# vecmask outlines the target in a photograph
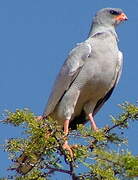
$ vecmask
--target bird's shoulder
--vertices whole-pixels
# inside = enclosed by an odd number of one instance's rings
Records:
[[[85,42],[77,43],[76,45],[69,53],[62,67],[61,72],[62,73],[64,74],[65,73],[71,74],[75,72],[77,69],[82,67],[87,59],[90,55],[92,51],[92,47],[90,43],[87,41],[83,41]]]
[[[104,46],[105,45],[110,44],[116,44],[117,45],[118,40],[119,42],[118,37],[115,31],[107,30],[105,31],[103,31],[97,32],[88,38],[91,39],[88,41],[92,40],[91,41],[94,46],[95,42],[99,42],[98,43],[100,42],[103,47],[103,44],[101,43],[105,42]]]

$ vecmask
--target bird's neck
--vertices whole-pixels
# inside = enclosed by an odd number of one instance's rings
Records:
[[[91,37],[98,33],[109,32],[111,32],[116,38],[118,42],[118,37],[116,31],[115,32],[115,27],[113,26],[107,26],[103,25],[99,24],[101,25],[97,24],[92,24],[92,26],[89,33],[88,37]]]

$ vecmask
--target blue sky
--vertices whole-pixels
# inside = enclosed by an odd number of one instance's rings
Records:
[[[87,37],[93,16],[97,10],[106,7],[118,7],[123,9],[128,16],[129,20],[117,28],[117,32],[120,40],[118,45],[124,54],[124,64],[123,73],[119,84],[108,102],[98,114],[95,119],[99,127],[102,127],[110,122],[109,114],[117,114],[120,110],[117,104],[127,101],[134,103],[137,101],[137,96],[138,88],[137,81],[138,59],[138,48],[137,44],[138,40],[138,0],[128,1],[122,1],[118,0],[114,1],[108,0],[98,0],[94,1],[90,0],[72,0],[68,1],[62,0],[58,1],[50,0],[0,0],[0,111],[1,113],[6,109],[13,111],[17,108],[29,108],[38,115],[42,113],[52,86],[54,80],[61,66],[70,50],[74,47],[76,43],[84,41]],[[138,131],[138,123],[133,123],[126,134],[129,139],[129,149],[131,149],[134,154],[138,153],[137,143]],[[6,126],[1,124],[0,129],[1,134],[0,139],[0,143],[4,143],[4,140],[10,137],[18,137],[20,133],[19,129]],[[6,170],[4,170],[8,165],[7,154],[0,151],[1,162],[0,171],[0,175],[2,176],[6,175]]]

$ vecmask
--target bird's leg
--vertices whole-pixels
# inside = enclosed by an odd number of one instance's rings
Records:
[[[68,119],[64,121],[64,132],[65,136],[67,136],[69,131],[69,119]],[[71,157],[73,157],[73,153],[69,145],[68,146],[68,142],[66,139],[63,145],[63,149],[68,150]],[[36,118],[38,121],[43,119],[43,117],[41,116],[39,116]]]
[[[43,116],[37,116],[36,119],[37,120],[39,121],[43,119]]]
[[[73,153],[69,145],[68,146],[68,142],[66,139],[63,145],[63,149],[67,150],[68,151],[69,151],[70,156],[73,157]],[[67,135],[68,135],[69,129],[69,120],[65,120],[64,123],[64,134]]]
[[[69,120],[65,120],[64,123],[64,131],[65,135],[68,135],[69,129],[68,131],[69,127]]]
[[[88,116],[89,121],[90,119],[92,129],[95,131],[98,131],[98,127],[97,127],[92,115],[92,114],[91,112]]]

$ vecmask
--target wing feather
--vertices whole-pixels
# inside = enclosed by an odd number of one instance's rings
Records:
[[[48,102],[45,108],[44,115],[45,116],[49,115],[54,109],[66,91],[68,90],[72,83],[74,81],[81,70],[84,64],[91,52],[91,45],[87,42],[83,42],[85,43],[80,43],[69,53],[68,57],[62,67],[56,79],[50,96],[48,100]]]

